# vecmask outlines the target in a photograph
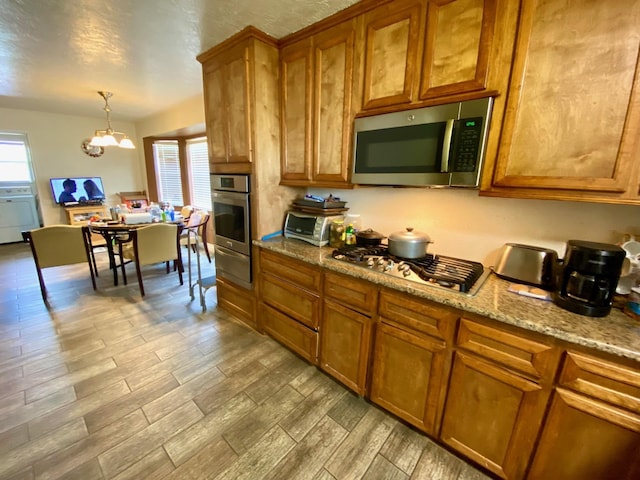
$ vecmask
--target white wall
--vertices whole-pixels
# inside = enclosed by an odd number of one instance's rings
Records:
[[[480,197],[476,190],[374,187],[351,190],[333,190],[309,189],[310,193],[327,196],[329,192],[347,202],[349,213],[360,213],[363,228],[371,228],[385,235],[410,227],[428,234],[434,242],[427,251],[436,253],[479,261],[488,266],[492,265],[501,246],[508,242],[532,245],[555,249],[563,258],[567,239],[577,239],[608,243],[620,243],[624,233],[640,234],[640,206],[612,205],[575,202]]]
[[[184,130],[195,133],[201,132],[205,132],[204,105],[204,100],[203,95],[198,95],[163,111],[157,114],[146,118],[136,123],[136,127],[138,136],[138,140],[142,145],[142,137],[157,136],[174,132],[180,132]]]
[[[136,151],[111,147],[101,157],[95,158],[86,155],[81,149],[81,144],[84,139],[91,138],[94,130],[107,128],[105,116],[85,117],[24,110],[0,108],[0,130],[27,133],[36,179],[36,185],[42,218],[45,225],[68,222],[63,207],[56,205],[50,192],[49,179],[53,177],[84,176],[101,176],[105,189],[106,203],[110,205],[118,203],[117,192],[140,190],[143,185],[144,170],[139,155],[141,147],[138,141]],[[132,123],[112,122],[114,130],[126,132],[131,138],[136,138],[136,129]]]

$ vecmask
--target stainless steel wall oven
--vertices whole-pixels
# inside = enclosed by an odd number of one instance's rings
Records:
[[[211,174],[212,197],[215,233],[216,274],[250,290],[252,281],[251,268],[251,225],[250,202],[250,177],[246,175],[229,175]]]

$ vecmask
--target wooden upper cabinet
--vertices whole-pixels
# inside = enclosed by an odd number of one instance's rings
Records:
[[[279,119],[277,113],[279,103],[278,66],[278,45],[275,39],[253,27],[249,26],[228,39],[199,55],[196,59],[202,63],[205,111],[211,173],[254,173],[253,165],[258,157],[263,163],[262,171],[271,171],[266,163],[279,155]]]
[[[252,158],[251,153],[250,118],[248,91],[251,87],[247,73],[249,57],[249,44],[240,44],[225,52],[203,65],[204,93],[205,97],[207,126],[210,152],[209,156],[211,164],[230,163],[250,163]]]
[[[409,103],[414,99],[414,90],[419,71],[418,58],[421,40],[424,34],[424,26],[425,4],[424,0],[403,0],[384,5],[364,15],[365,45],[365,57],[363,103],[363,108],[367,109]]]
[[[496,0],[428,0],[427,22],[420,94],[420,99],[424,99],[480,90],[487,88],[487,77],[496,21]]]
[[[496,24],[497,0],[399,0],[384,5],[364,15],[365,44],[363,108],[369,109],[414,103],[441,97],[472,92],[486,89],[489,63]]]
[[[281,106],[282,138],[281,184],[296,186],[344,186],[348,184],[348,172],[353,114],[352,99],[355,35],[354,21],[350,20],[284,47],[281,52],[281,85],[282,89]]]
[[[281,177],[283,181],[311,182],[311,170],[312,154],[311,147],[312,69],[312,61],[311,38],[307,38],[283,48],[280,53],[281,85],[282,141]]]
[[[640,0],[623,0],[612,2],[548,0],[530,0],[523,2],[510,86],[497,161],[489,193],[506,196],[630,203],[638,200],[637,168],[640,149],[638,134],[640,127],[640,66],[639,60],[640,40]]]

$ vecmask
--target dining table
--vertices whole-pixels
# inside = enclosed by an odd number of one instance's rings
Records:
[[[125,243],[132,240],[131,234],[134,230],[153,224],[151,223],[141,223],[129,224],[113,221],[89,222],[89,227],[91,232],[101,235],[105,240],[109,261],[109,265],[113,273],[114,286],[118,286],[118,264],[116,264],[116,243]],[[178,237],[185,226],[181,218],[174,221],[163,222],[178,225]],[[184,271],[184,267],[181,264],[177,267]],[[121,263],[125,260],[120,259]]]

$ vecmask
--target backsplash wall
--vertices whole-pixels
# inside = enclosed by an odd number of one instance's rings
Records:
[[[477,190],[374,187],[349,190],[308,189],[308,193],[324,196],[331,194],[347,202],[348,213],[361,214],[362,228],[371,228],[385,235],[409,227],[428,234],[434,243],[428,247],[429,252],[458,257],[481,262],[486,266],[493,265],[499,250],[505,242],[520,243],[555,249],[563,258],[567,239],[577,239],[608,243],[620,243],[625,233],[640,235],[640,206],[598,204],[575,202],[480,197]]]

